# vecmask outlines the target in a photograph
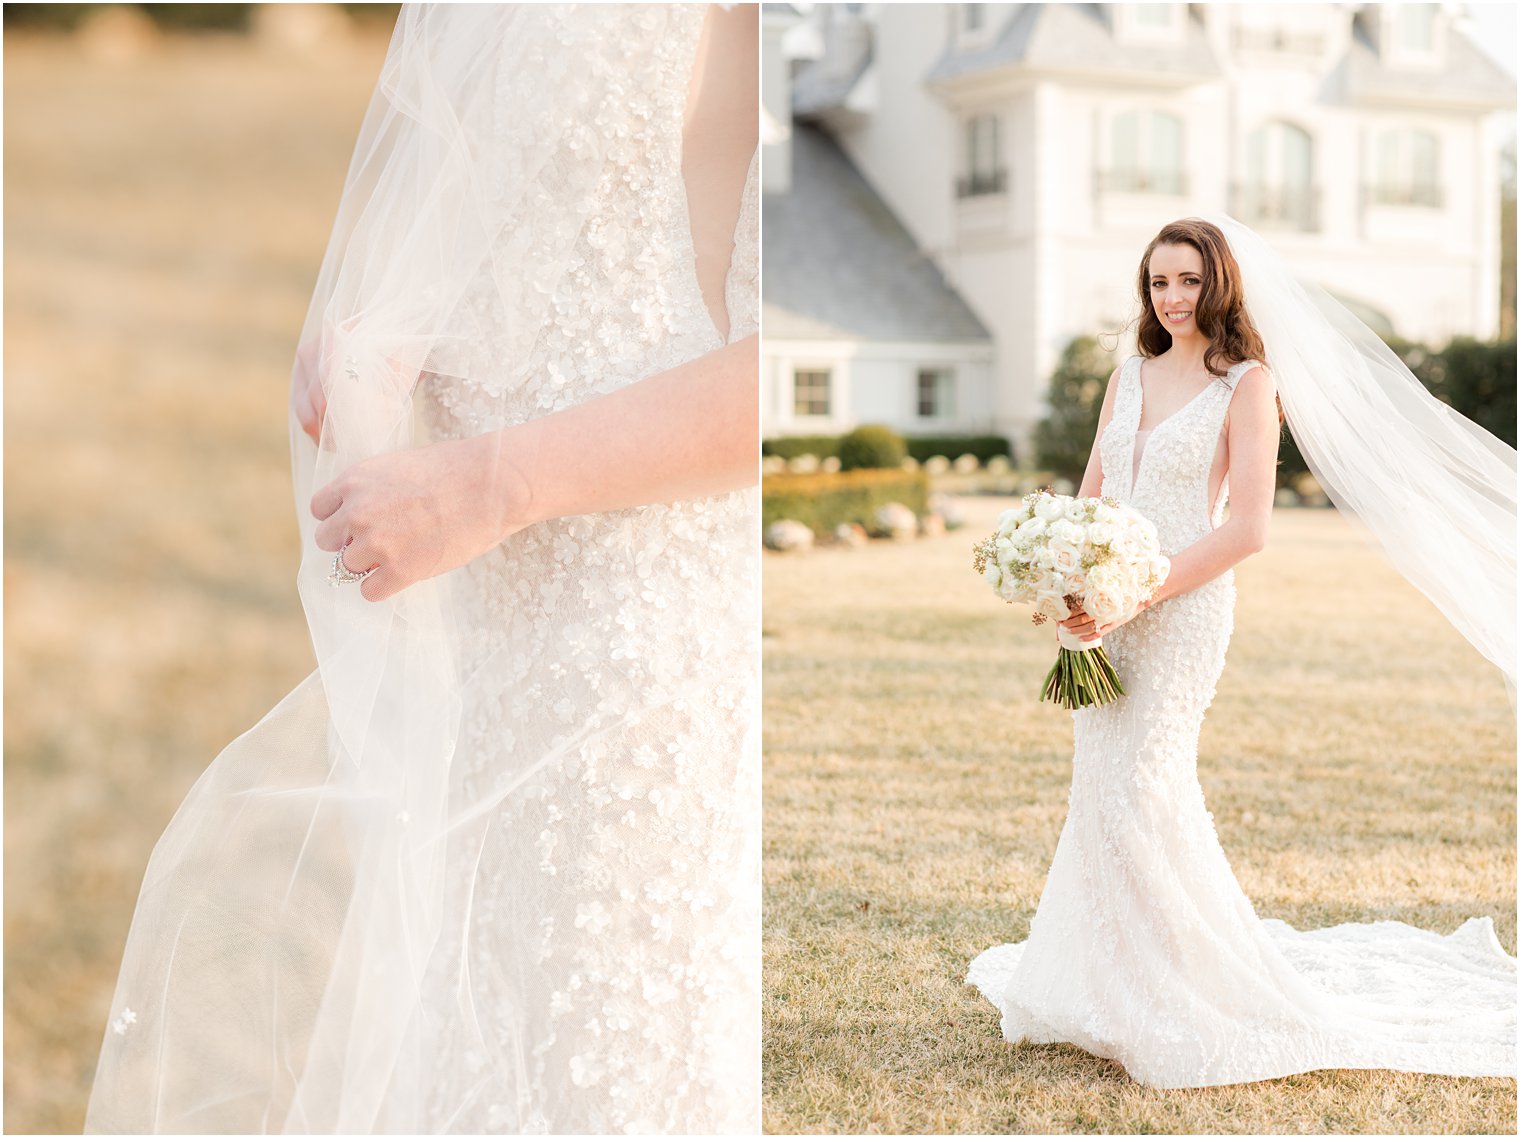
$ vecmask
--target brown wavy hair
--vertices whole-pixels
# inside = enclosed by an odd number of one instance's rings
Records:
[[[1137,290],[1141,308],[1138,327],[1139,352],[1149,359],[1169,350],[1173,338],[1157,316],[1150,298],[1149,265],[1153,251],[1160,245],[1189,245],[1199,252],[1203,263],[1201,290],[1193,312],[1198,329],[1210,341],[1203,360],[1209,373],[1222,376],[1231,364],[1253,359],[1267,365],[1264,344],[1245,307],[1239,268],[1224,236],[1216,226],[1197,218],[1185,218],[1168,224],[1151,240],[1142,257],[1137,280]]]

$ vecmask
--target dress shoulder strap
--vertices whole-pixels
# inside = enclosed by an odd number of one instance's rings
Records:
[[[1264,366],[1252,358],[1238,363],[1231,367],[1224,376],[1218,378],[1232,391],[1244,374],[1254,368]]]

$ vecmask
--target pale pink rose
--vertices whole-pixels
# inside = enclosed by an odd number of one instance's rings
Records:
[[[1086,612],[1095,618],[1099,624],[1105,624],[1121,618],[1127,611],[1123,594],[1116,590],[1108,588],[1094,588],[1090,586],[1085,595],[1083,606]]]
[[[1071,615],[1071,611],[1060,594],[1052,592],[1046,592],[1039,595],[1037,599],[1036,611],[1049,619],[1058,621],[1067,619]]]
[[[1068,574],[1080,566],[1080,551],[1075,545],[1061,539],[1053,539],[1048,547],[1053,558],[1053,568],[1063,574]]]

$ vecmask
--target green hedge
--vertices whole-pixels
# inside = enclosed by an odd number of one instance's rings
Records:
[[[997,455],[1008,456],[1012,462],[1012,450],[1008,439],[1000,435],[905,436],[908,455],[921,462],[936,455],[942,455],[952,460],[964,454],[973,454],[983,463]],[[780,437],[762,441],[762,454],[792,459],[804,454],[811,454],[821,458],[838,456],[838,447],[841,436],[812,435]]]
[[[820,536],[832,533],[841,523],[857,523],[871,529],[876,510],[891,502],[899,502],[921,515],[926,511],[930,489],[928,476],[922,472],[865,469],[829,474],[778,474],[765,477],[762,486],[762,526],[768,526],[777,520],[790,519],[804,523]]]
[[[921,462],[937,455],[953,460],[965,454],[974,454],[983,465],[994,456],[1007,456],[1012,462],[1012,449],[1008,438],[998,435],[946,435],[942,436],[914,436],[906,438],[909,456]]]

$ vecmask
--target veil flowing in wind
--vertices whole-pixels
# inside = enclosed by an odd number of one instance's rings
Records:
[[[632,115],[677,142],[703,6],[405,5],[354,154],[295,363],[322,376],[328,403],[319,446],[292,424],[295,493],[304,554],[297,579],[317,658],[317,670],[207,768],[178,811],[149,862],[112,1006],[86,1125],[88,1132],[437,1132],[454,1128],[546,1129],[540,1084],[553,1037],[535,1045],[520,1025],[538,1009],[489,1006],[471,996],[482,983],[534,993],[543,950],[504,933],[507,918],[459,887],[450,870],[499,858],[500,805],[529,791],[544,798],[543,773],[634,721],[713,698],[690,673],[603,693],[585,714],[502,746],[509,759],[473,781],[469,797],[451,793],[465,711],[491,661],[462,655],[456,574],[422,582],[379,604],[327,582],[333,556],[315,548],[310,495],[360,459],[427,442],[421,391],[509,388],[585,289],[586,246],[625,240],[597,218],[609,186],[626,195]],[[702,1023],[712,1062],[685,1077],[716,1106],[692,1124],[726,1130],[755,1125],[743,1101],[759,1044],[744,1033],[759,997],[741,986],[728,992],[728,1021]],[[758,976],[758,918],[741,887],[733,898],[685,897],[691,916],[728,927],[732,946],[692,937],[692,969],[719,953]],[[645,365],[617,358],[589,322],[582,339],[609,391]],[[558,1096],[620,1093],[583,1055]],[[756,852],[730,845],[705,854],[747,888]],[[440,1030],[459,1036],[447,1081],[436,1076]],[[685,973],[661,978],[652,1001],[695,986]],[[595,933],[609,919],[588,902],[573,923]],[[723,794],[759,797],[743,768]],[[730,582],[729,609],[745,620],[744,581]],[[489,919],[498,931],[482,957],[477,926]]]
[[[1516,682],[1517,578],[1516,450],[1434,397],[1372,330],[1323,290],[1295,279],[1284,262],[1257,233],[1226,214],[1203,215],[1223,232],[1240,269],[1247,309],[1263,338],[1287,424],[1312,473],[1338,508],[1359,520],[1377,538],[1390,560],[1488,660],[1501,669],[1513,697]]]

